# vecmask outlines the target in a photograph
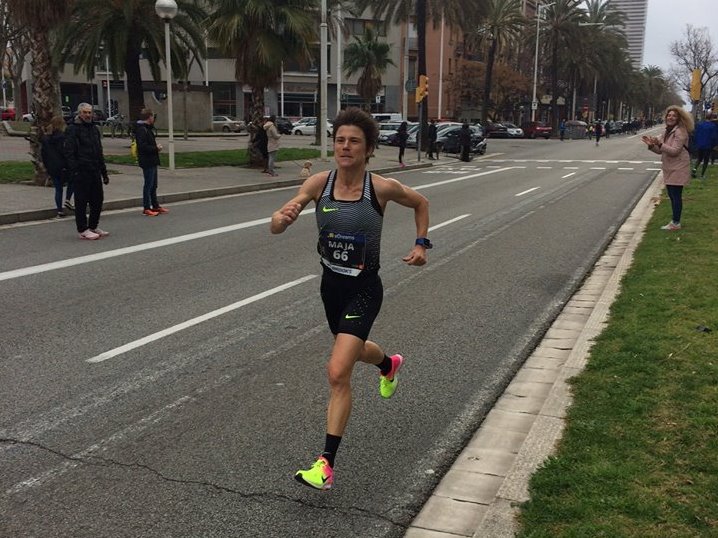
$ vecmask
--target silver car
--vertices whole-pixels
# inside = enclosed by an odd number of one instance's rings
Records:
[[[217,115],[212,117],[212,127],[214,131],[221,131],[226,133],[233,132],[242,132],[246,127],[245,122],[231,117],[229,116]]]

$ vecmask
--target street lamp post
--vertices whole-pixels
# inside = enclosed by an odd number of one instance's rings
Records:
[[[168,133],[169,139],[168,143],[169,149],[169,169],[175,171],[175,159],[173,129],[173,113],[172,90],[172,75],[171,62],[170,39],[170,22],[177,14],[178,8],[175,0],[157,0],[155,4],[155,10],[157,14],[165,23],[165,49],[166,61],[167,83]]]
[[[531,122],[535,121],[536,111],[538,107],[537,94],[537,85],[538,63],[539,41],[539,36],[541,13],[542,9],[552,6],[555,2],[548,4],[537,4],[536,30],[535,53],[533,88],[533,96],[531,108]]]
[[[327,52],[328,42],[327,9],[327,0],[321,0],[320,44],[320,96],[321,108],[319,117],[316,125],[321,129],[320,139],[321,143],[320,156],[323,162],[327,160],[327,135],[326,128],[328,116],[327,102],[328,84],[328,61]]]

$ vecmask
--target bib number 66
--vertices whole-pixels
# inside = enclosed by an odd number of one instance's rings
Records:
[[[340,260],[344,262],[348,261],[349,257],[348,252],[345,250],[335,250],[332,255],[334,259],[338,261]]]

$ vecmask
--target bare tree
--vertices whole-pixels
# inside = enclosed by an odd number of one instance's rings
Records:
[[[701,70],[701,81],[703,89],[715,87],[711,82],[718,74],[718,54],[711,40],[708,28],[704,27],[694,27],[688,23],[685,32],[685,38],[671,43],[670,51],[677,64],[673,66],[672,73],[678,79],[681,89],[690,94],[691,79],[693,70],[697,68]],[[705,90],[702,96],[705,100],[707,96]]]

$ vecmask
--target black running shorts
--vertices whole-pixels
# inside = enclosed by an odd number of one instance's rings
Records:
[[[355,277],[338,274],[325,267],[323,273],[321,284],[321,296],[324,306],[326,316],[331,332],[335,335],[342,333],[353,335],[366,342],[375,319],[380,311],[383,299],[383,286],[379,275],[375,273],[359,275]]]

